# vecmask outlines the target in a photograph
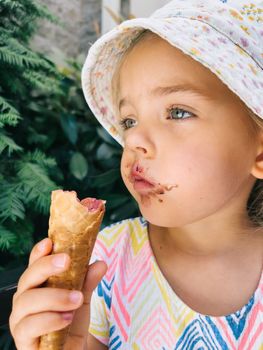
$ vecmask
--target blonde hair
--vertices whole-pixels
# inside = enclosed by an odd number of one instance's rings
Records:
[[[263,227],[263,180],[261,179],[257,179],[251,191],[247,204],[247,209],[248,215],[251,221],[258,227]],[[254,125],[254,129],[256,133],[262,131],[263,129],[263,120],[247,107],[246,107],[248,114],[252,121]]]
[[[257,227],[263,227],[263,179],[257,179],[252,189],[247,202],[247,211],[249,218],[253,224]],[[136,45],[139,41],[152,38],[158,35],[147,29],[141,31],[138,36],[134,38],[129,47],[121,58],[117,66],[112,79],[111,88],[112,105],[116,116],[120,115],[119,114],[118,106],[119,96],[119,83],[120,69],[122,65],[127,57],[129,53]],[[263,130],[263,120],[253,112],[250,108],[246,106],[244,102],[240,100],[240,102],[246,110],[251,122],[249,126],[255,134]]]

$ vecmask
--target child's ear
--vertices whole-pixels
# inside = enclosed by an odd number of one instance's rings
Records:
[[[255,178],[259,179],[263,179],[263,129],[261,132],[260,130],[259,140],[259,144],[256,157],[254,163],[251,173]]]

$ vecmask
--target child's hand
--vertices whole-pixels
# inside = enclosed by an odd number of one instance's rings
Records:
[[[13,306],[9,321],[11,333],[14,338],[15,343],[18,350],[37,350],[39,346],[39,337],[44,334],[64,328],[71,323],[70,333],[66,342],[64,349],[67,350],[72,349],[79,350],[83,350],[86,341],[89,323],[89,315],[91,294],[105,273],[107,268],[105,262],[97,262],[91,265],[87,274],[80,300],[74,303],[70,299],[70,295],[71,291],[65,289],[49,288],[37,288],[43,283],[52,275],[64,271],[69,267],[70,259],[67,254],[61,254],[49,255],[52,249],[52,244],[51,239],[47,238],[36,245],[32,249],[29,260],[29,265],[22,275],[19,280],[17,291],[14,295],[13,300]],[[65,257],[59,262],[64,261],[63,267],[56,267],[54,263],[57,257]],[[42,243],[43,250],[39,249]],[[72,315],[77,308],[78,310]]]

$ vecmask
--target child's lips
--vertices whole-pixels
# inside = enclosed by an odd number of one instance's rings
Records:
[[[145,193],[154,190],[152,189],[156,186],[153,182],[142,176],[137,173],[136,174],[132,172],[131,173],[129,177],[130,182],[132,183],[134,188],[137,192],[141,192]]]
[[[152,197],[156,197],[160,195],[164,195],[165,193],[170,191],[174,188],[178,187],[177,183],[173,185],[166,184],[162,184],[158,182],[152,178],[149,178],[144,175],[144,170],[142,166],[141,166],[137,163],[136,163],[130,168],[130,173],[126,175],[128,179],[133,186],[134,190],[138,193],[143,196]],[[164,201],[159,198],[159,202],[163,202]],[[129,168],[129,165],[127,165],[126,168]]]
[[[144,192],[152,191],[152,190],[155,186],[146,180],[142,179],[135,178],[133,184],[134,189],[138,192]]]

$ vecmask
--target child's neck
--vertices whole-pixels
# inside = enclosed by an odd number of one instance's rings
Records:
[[[216,316],[226,315],[235,312],[247,303],[255,291],[261,278],[263,262],[263,229],[248,228],[245,230],[243,225],[229,228],[222,224],[214,227],[206,227],[206,230],[201,231],[199,226],[169,229],[149,224],[149,238],[152,250],[160,270],[175,293],[189,306],[194,310],[201,313]]]
[[[252,224],[248,222],[247,224],[241,223],[235,226],[227,225],[224,223],[213,225],[192,224],[181,228],[168,228],[160,227],[149,224],[149,231],[151,231],[151,237],[155,237],[163,248],[168,247],[173,250],[175,250],[186,255],[205,256],[212,256],[221,255],[240,248],[252,240],[252,238],[257,238],[258,235],[263,236],[263,229],[258,229],[252,226]]]

